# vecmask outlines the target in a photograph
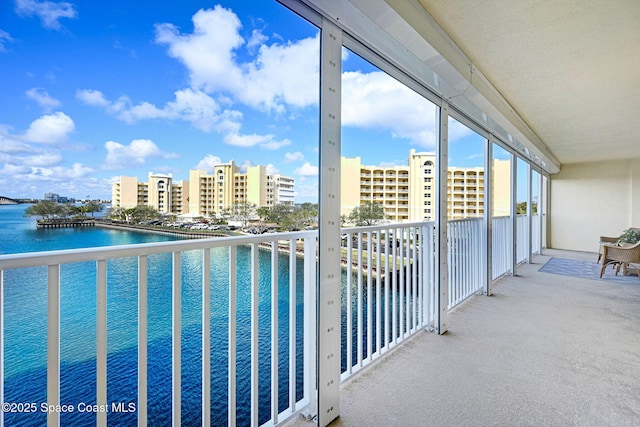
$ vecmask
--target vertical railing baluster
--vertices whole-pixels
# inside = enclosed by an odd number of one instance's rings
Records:
[[[137,404],[138,422],[138,427],[147,427],[147,408],[148,370],[147,366],[148,354],[148,281],[148,258],[145,254],[138,257],[138,400]]]
[[[367,343],[366,348],[368,361],[372,361],[372,339],[373,335],[372,302],[372,291],[373,269],[372,233],[368,230],[367,235],[367,320],[366,324],[367,328]]]
[[[60,264],[48,265],[48,293],[47,354],[47,405],[51,405],[55,406],[60,405]],[[47,427],[58,427],[60,423],[59,411],[49,411],[47,414]]]
[[[96,405],[106,407],[107,403],[107,264],[106,260],[97,260],[96,265],[96,367]],[[98,412],[96,415],[96,425],[100,427],[105,427],[107,422],[107,412]]]
[[[278,421],[278,376],[279,372],[278,365],[278,338],[279,334],[278,303],[278,240],[272,242],[271,247],[271,420],[275,426]]]
[[[392,300],[392,341],[393,345],[397,345],[397,337],[398,333],[397,324],[397,317],[398,313],[397,306],[397,275],[397,230],[395,227],[392,232]]]
[[[384,241],[385,248],[384,252],[385,256],[385,265],[384,270],[385,274],[384,281],[385,290],[384,295],[384,346],[385,350],[389,350],[390,334],[390,301],[391,297],[390,288],[390,283],[392,275],[390,268],[390,255],[389,250],[391,246],[391,235],[390,228],[385,229],[385,243]]]
[[[237,251],[237,247],[233,245],[229,247],[229,282],[228,297],[229,301],[228,310],[228,401],[228,427],[236,427],[236,412],[237,407],[236,396],[236,370],[237,348]],[[252,387],[253,385],[253,377],[252,379]]]
[[[252,427],[257,427],[259,422],[258,416],[259,402],[259,308],[259,248],[257,243],[251,244],[251,393],[251,420],[250,422]]]
[[[211,257],[209,247],[202,250],[202,426],[206,427],[210,426],[211,420],[211,343],[211,302]]]
[[[363,350],[363,273],[363,263],[362,256],[363,249],[362,236],[362,232],[358,232],[357,237],[358,264],[357,275],[357,319],[356,327],[357,331],[356,339],[357,341],[357,364],[358,368],[362,368]]]
[[[352,349],[353,351],[353,331],[352,288],[353,284],[352,275],[353,236],[349,231],[347,234],[347,255],[346,276],[347,280],[346,287],[346,358],[347,365],[346,368],[347,375],[351,375],[353,368]]]
[[[4,270],[0,270],[0,404],[5,402],[4,389],[5,372],[4,361],[4,315]],[[4,426],[4,411],[0,411],[0,426]]]
[[[297,269],[296,271],[297,249],[297,241],[291,238],[289,246],[289,407],[292,412],[296,410],[296,383],[297,363],[296,354],[297,344],[296,331],[297,327],[296,318],[297,296],[296,283]]]
[[[381,341],[382,337],[381,322],[381,278],[382,274],[381,265],[381,231],[377,229],[376,234],[376,279],[375,283],[376,289],[376,324],[375,328],[376,334],[376,341],[375,352],[379,355],[381,351]]]
[[[412,313],[411,330],[415,331],[417,324],[417,308],[418,296],[417,281],[418,253],[418,242],[417,227],[412,227],[413,241],[413,247],[411,259],[412,263]]]
[[[399,267],[398,269],[399,275],[399,337],[401,340],[405,338],[405,308],[404,304],[405,290],[405,241],[405,231],[404,227],[399,229],[400,240]]]
[[[173,252],[172,255],[172,421],[174,426],[181,426],[181,252]]]
[[[304,398],[308,403],[309,407],[306,414],[308,419],[312,419],[317,413],[317,387],[316,383],[317,355],[316,347],[317,327],[316,307],[317,283],[317,253],[316,234],[312,237],[306,237],[304,241],[304,315],[303,336],[304,343],[303,390]]]

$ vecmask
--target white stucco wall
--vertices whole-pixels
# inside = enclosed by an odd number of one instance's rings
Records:
[[[635,160],[609,161],[563,165],[561,171],[551,177],[551,196],[550,215],[551,239],[550,246],[553,248],[593,252],[597,251],[599,236],[616,236],[629,226],[640,227],[640,165],[640,159]]]

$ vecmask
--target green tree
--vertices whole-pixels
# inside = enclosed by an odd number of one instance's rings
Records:
[[[111,207],[106,215],[111,219],[124,221],[127,223],[138,223],[159,218],[160,214],[155,208],[144,205],[139,205],[133,208]]]
[[[250,220],[257,216],[257,208],[255,204],[247,201],[235,202],[231,207],[223,209],[222,215],[227,221],[231,220],[240,222],[243,228],[246,228]]]
[[[357,226],[368,226],[377,224],[380,220],[384,219],[384,210],[381,204],[372,202],[367,202],[353,209],[348,216],[349,222]]]
[[[527,203],[528,202],[525,201],[517,203],[516,208],[516,214],[526,214],[527,212]],[[537,214],[537,202],[533,202],[532,205],[532,213],[533,215]]]
[[[150,206],[144,205],[139,205],[134,208],[134,210],[132,214],[134,222],[139,223],[141,222],[154,220],[160,218],[160,213],[154,208]]]
[[[90,213],[93,218],[95,212],[100,212],[104,209],[104,205],[102,203],[95,201],[90,201],[81,206],[81,208],[82,212],[86,214],[86,213]]]
[[[42,200],[37,203],[30,206],[25,210],[25,216],[39,216],[43,219],[47,220],[60,215],[62,213],[62,209],[60,205],[56,202],[49,200]]]

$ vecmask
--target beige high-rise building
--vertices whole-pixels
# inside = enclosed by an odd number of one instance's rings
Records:
[[[362,165],[360,157],[348,158],[342,156],[341,169],[341,215],[348,215],[355,207],[367,202],[374,202],[383,205],[386,219],[392,222],[399,222],[433,220],[436,214],[436,191],[437,187],[436,154],[429,152],[417,152],[411,148],[406,166],[372,166]],[[448,167],[448,201],[447,214],[450,219],[484,216],[484,168],[480,167],[468,168]],[[494,160],[494,210],[494,215],[502,215],[504,211],[509,212],[509,161]]]
[[[239,202],[248,202],[260,207],[283,203],[294,203],[294,179],[287,176],[267,174],[266,166],[248,166],[244,172],[231,160],[231,162],[214,166],[212,173],[194,169],[189,171],[189,180],[174,182],[171,174],[167,175],[149,173],[148,182],[141,182],[135,177],[122,176],[112,185],[112,206],[130,208],[139,205],[148,205],[164,213],[187,214],[208,216],[212,213],[219,213]]]
[[[128,209],[140,205],[150,206],[162,213],[183,213],[183,206],[182,201],[185,197],[188,198],[188,187],[185,191],[185,183],[182,181],[174,182],[171,174],[156,174],[149,172],[147,182],[138,181],[137,177],[120,176],[118,181],[112,183],[112,206]]]

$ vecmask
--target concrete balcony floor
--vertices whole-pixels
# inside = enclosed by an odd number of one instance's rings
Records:
[[[515,426],[640,426],[640,282],[622,285],[606,281],[582,279],[537,271],[553,256],[594,261],[598,255],[545,249],[544,255],[535,257],[533,264],[520,266],[517,277],[506,277],[495,283],[493,297],[474,296],[449,313],[447,334],[440,336],[427,332],[418,335],[360,374],[341,386],[341,416],[330,426]],[[296,425],[307,424],[299,420]]]

